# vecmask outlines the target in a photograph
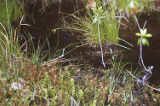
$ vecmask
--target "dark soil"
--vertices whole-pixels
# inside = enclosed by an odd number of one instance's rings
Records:
[[[58,33],[53,33],[53,29],[58,28],[62,28],[64,25],[65,24],[63,20],[61,19],[65,18],[65,19],[67,22],[71,22],[70,18],[66,18],[65,17],[72,13],[73,13],[78,10],[78,11],[82,12],[79,14],[83,15],[81,14],[85,13],[85,7],[84,7],[82,2],[78,4],[78,7],[75,7],[75,5],[73,2],[69,3],[65,3],[65,2],[61,4],[54,4],[52,5],[43,12],[42,12],[39,10],[43,7],[39,6],[42,4],[33,5],[35,6],[30,5],[26,7],[27,16],[26,19],[26,23],[30,24],[32,26],[30,27],[24,27],[23,29],[31,34],[33,38],[33,41],[35,45],[35,47],[38,47],[39,44],[43,44],[47,39],[49,43],[49,47],[46,43],[46,46],[44,47],[44,51],[50,49],[54,52],[57,50],[62,49],[70,45],[71,46],[66,49],[66,53],[69,53],[64,56],[67,58],[71,58],[77,60],[78,60],[78,62],[82,64],[86,64],[90,65],[94,67],[103,67],[101,63],[100,47],[92,46],[91,45],[84,41],[84,37],[75,31],[71,30],[60,30],[56,32]],[[108,60],[110,59],[111,55],[110,53],[106,53],[105,58],[106,63],[109,68],[109,64]],[[104,46],[105,51],[103,52],[109,52],[109,47],[110,49],[111,45],[108,45]],[[82,41],[83,39],[83,43]]]
[[[40,4],[34,5],[30,5],[26,7],[27,15],[26,19],[26,23],[30,24],[32,26],[28,27],[25,27],[22,29],[28,32],[33,36],[33,40],[35,44],[35,47],[37,47],[39,43],[37,42],[44,42],[48,37],[49,45],[51,46],[46,46],[45,45],[44,50],[50,49],[54,52],[59,49],[61,49],[69,45],[73,45],[68,49],[65,51],[68,52],[73,49],[78,45],[82,45],[81,40],[83,40],[83,37],[78,33],[74,31],[66,31],[62,30],[56,33],[56,34],[52,32],[53,29],[59,27],[63,27],[64,23],[62,19],[63,18],[69,14],[72,13],[77,10],[74,3],[63,3],[61,4],[54,4],[52,5],[44,11],[40,11],[41,6]],[[160,77],[159,79],[160,71],[160,55],[159,57],[160,51],[160,13],[155,11],[148,13],[143,13],[139,14],[139,21],[141,26],[141,28],[146,20],[147,22],[146,28],[149,30],[147,31],[153,35],[153,38],[149,38],[150,46],[148,47],[144,47],[143,53],[144,63],[147,65],[145,66],[149,66],[153,65],[154,66],[153,75],[151,79],[151,82],[159,86],[160,82]],[[120,37],[130,43],[134,45],[134,47],[131,47],[122,42],[121,44],[128,47],[132,49],[131,51],[128,51],[124,53],[123,54],[124,61],[132,62],[136,64],[137,65],[134,66],[139,67],[138,62],[139,50],[137,44],[137,38],[135,35],[136,32],[139,32],[137,26],[132,23],[124,23],[129,27],[125,27],[121,26],[120,31]],[[102,67],[101,60],[100,50],[99,47],[95,47],[88,45],[84,46],[82,46],[76,49],[67,55],[65,56],[68,58],[75,58],[79,60],[81,64],[86,64],[90,65],[94,67]],[[109,66],[110,63],[107,61],[111,58],[111,54],[109,52],[109,48],[113,47],[111,46],[106,49],[104,45],[105,53],[106,51],[105,58],[106,64]],[[79,3],[78,8],[83,11],[83,3]],[[70,21],[69,18],[68,21]]]

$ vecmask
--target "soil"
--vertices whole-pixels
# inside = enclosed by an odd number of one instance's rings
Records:
[[[82,10],[82,15],[85,11],[85,6],[84,8],[83,3],[79,3],[77,8],[73,2],[71,2],[71,3],[63,3],[59,5],[55,4],[52,5],[43,12],[40,11],[41,6],[40,5],[42,4],[37,4],[37,5],[33,7],[31,4],[29,8],[28,6],[26,9],[27,13],[26,22],[27,23],[31,25],[31,27],[24,27],[23,29],[32,35],[33,41],[35,45],[37,48],[40,41],[42,45],[46,40],[48,40],[50,47],[47,46],[47,44],[44,48],[44,51],[48,49],[50,49],[54,52],[56,52],[56,50],[65,48],[66,47],[69,45],[71,45],[70,47],[66,49],[65,53],[72,51],[72,52],[64,56],[67,58],[71,58],[77,60],[78,60],[79,63],[83,64],[87,64],[97,68],[98,67],[103,67],[101,63],[101,59],[100,48],[86,43],[88,43],[89,42],[85,42],[84,39],[84,37],[75,31],[71,30],[61,30],[56,33],[53,33],[52,29],[64,27],[65,22],[61,19],[69,15],[70,14],[76,12],[79,7],[81,12]],[[106,63],[109,68],[109,63],[108,61],[112,55],[109,53],[104,56],[105,58]],[[106,50],[103,52],[109,52],[109,48],[111,47],[111,45],[105,45],[103,48]],[[72,21],[68,18],[64,18],[67,22],[71,22]],[[80,42],[83,40],[84,42]],[[23,30],[22,33],[24,33]],[[110,47],[108,48],[105,47]]]
[[[68,45],[74,45],[76,46],[72,46],[68,49],[65,51],[67,52],[71,50],[77,46],[77,44],[82,45],[81,41],[83,38],[79,33],[72,31],[64,31],[64,30],[57,33],[53,33],[52,30],[55,28],[64,26],[65,23],[63,22],[62,17],[63,15],[63,18],[69,14],[75,12],[79,7],[82,11],[84,7],[82,3],[79,3],[78,7],[75,8],[75,4],[73,3],[63,3],[58,5],[56,4],[51,5],[45,12],[40,11],[41,6],[42,5],[38,4],[35,6],[31,5],[26,7],[27,15],[26,19],[26,23],[30,24],[32,26],[30,27],[23,27],[23,31],[24,30],[28,32],[33,36],[33,40],[35,44],[35,47],[37,47],[39,43],[37,42],[44,42],[47,37],[48,37],[49,42],[50,46],[45,46],[44,50],[46,50],[50,48],[54,51],[65,47]],[[144,13],[138,14],[139,22],[142,27],[145,21],[147,21],[146,29],[147,28],[149,33],[150,33],[154,36],[150,38],[149,37],[150,46],[148,47],[144,47],[143,51],[143,55],[144,63],[148,66],[154,66],[153,75],[151,79],[151,83],[153,83],[157,85],[160,85],[160,77],[159,79],[160,71],[160,55],[159,57],[160,51],[160,30],[159,32],[160,26],[160,13],[155,11],[148,13]],[[130,43],[134,45],[134,47],[127,46],[124,42],[120,42],[122,46],[123,45],[126,46],[132,49],[133,50],[125,52],[123,53],[124,61],[132,62],[136,64],[136,66],[138,66],[139,50],[137,44],[137,38],[134,33],[138,32],[138,30],[137,26],[133,23],[124,23],[128,26],[126,27],[121,26],[120,31],[120,37]],[[100,50],[99,47],[94,47],[90,45],[86,45],[78,48],[73,51],[73,52],[65,56],[68,58],[78,58],[78,60],[82,60],[81,63],[90,65],[94,67],[102,67],[101,60]],[[103,47],[106,50],[105,59],[107,65],[111,64],[107,61],[111,58],[111,53],[110,55],[109,51],[110,50],[105,48],[107,45]],[[109,48],[113,48],[111,45]]]

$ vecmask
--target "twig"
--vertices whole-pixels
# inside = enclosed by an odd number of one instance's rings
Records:
[[[62,52],[61,56],[60,56],[56,58],[51,60],[50,62],[52,62],[63,57],[64,57],[65,47]]]
[[[137,23],[139,30],[141,29],[139,23],[135,14],[134,15],[135,19]]]
[[[129,24],[129,20],[124,16],[113,16],[116,18],[121,18],[128,22]]]
[[[72,96],[70,97],[71,101],[71,106],[79,106],[79,105]]]
[[[143,80],[141,80],[133,75],[132,73],[127,70],[126,70],[132,77],[136,79],[138,83],[142,84]],[[150,88],[160,92],[160,89],[157,89],[145,83],[143,84]]]
[[[133,75],[132,73],[127,70],[126,70],[132,77],[136,79],[138,83],[141,83],[143,81]]]
[[[143,26],[143,30],[144,29],[147,23],[147,22],[146,20]]]
[[[20,26],[23,26],[21,25],[26,26],[32,26],[28,24],[22,24],[24,18],[24,14],[20,20]]]
[[[102,63],[104,67],[105,69],[106,67],[106,66],[104,62],[103,51],[102,44],[101,43],[100,32],[99,25],[99,21],[98,23],[98,27],[99,39],[99,43],[101,51],[101,55]]]
[[[146,86],[148,86],[150,88],[160,92],[160,89],[157,89],[151,86],[146,84]]]

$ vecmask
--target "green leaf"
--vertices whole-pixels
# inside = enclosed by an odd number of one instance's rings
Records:
[[[145,27],[144,31],[143,29],[140,29],[140,33],[143,35],[145,35],[147,33],[147,29]]]
[[[102,6],[101,6],[97,8],[99,9],[97,10],[102,10]]]
[[[53,33],[56,33],[57,29],[53,29]]]
[[[101,24],[101,20],[99,18],[98,23]]]
[[[97,9],[95,8],[91,8],[91,10],[95,12]]]
[[[142,43],[145,47],[145,45],[149,46],[149,42],[146,38],[142,38]]]
[[[152,37],[152,34],[148,33],[144,35],[146,36],[144,37]]]
[[[140,45],[141,41],[141,38],[139,38],[137,42],[137,45]]]
[[[136,33],[136,35],[142,37],[142,34],[140,33]]]
[[[98,12],[101,13],[103,12],[102,6],[98,7]]]
[[[97,18],[94,18],[93,22],[91,23],[93,24],[97,22]]]
[[[98,18],[105,18],[107,16],[101,16]]]

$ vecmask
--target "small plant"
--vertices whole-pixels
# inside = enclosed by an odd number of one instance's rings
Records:
[[[86,11],[82,10],[77,11],[74,13],[67,16],[63,21],[64,21],[68,18],[67,17],[71,19],[72,23],[70,22],[65,22],[66,25],[68,25],[63,28],[66,29],[75,30],[82,34],[81,35],[85,36],[86,40],[92,45],[94,45],[98,46],[99,44],[99,33],[97,27],[98,27],[98,23],[100,23],[99,25],[99,29],[101,33],[101,39],[102,45],[106,45],[110,43],[113,44],[113,43],[117,44],[118,42],[118,38],[119,24],[117,19],[115,18],[116,12],[114,8],[109,9],[111,10],[105,8],[104,5],[100,0],[95,0],[94,3],[91,3],[87,5],[87,2],[85,3]],[[83,16],[80,14],[82,13],[86,14]]]
[[[107,16],[104,15],[103,17],[103,12],[102,7],[97,7],[99,8],[92,8],[94,14],[93,17],[94,17],[93,24],[96,23],[99,25],[97,26],[98,28],[99,39],[99,43],[101,51],[102,61],[102,65],[103,63],[104,68],[106,68],[106,66],[104,62],[103,53],[102,45],[101,40],[101,38],[100,27],[99,27],[101,23],[101,19]]]
[[[129,72],[133,78],[134,77],[137,81],[137,82],[141,84],[142,85],[146,85],[148,87],[153,89],[157,91],[160,91],[160,90],[153,87],[147,84],[147,81],[151,78],[152,74],[153,66],[150,66],[147,68],[144,63],[142,55],[143,47],[144,46],[146,45],[149,46],[149,41],[145,38],[150,37],[152,37],[152,34],[148,33],[147,32],[147,28],[146,30],[145,26],[147,22],[146,20],[144,26],[143,24],[143,29],[141,29],[138,21],[136,15],[134,15],[135,17],[136,22],[137,22],[138,27],[140,31],[140,33],[137,33],[135,34],[141,38],[138,38],[138,42],[137,43],[139,46],[139,54],[140,52],[139,57],[140,65],[142,65],[142,69],[143,67],[145,73],[142,79],[142,80],[136,77]]]
[[[72,23],[68,23],[67,27],[64,28],[68,29],[75,30],[79,32],[86,37],[86,41],[87,41],[92,45],[100,46],[102,59],[102,63],[104,67],[106,67],[104,62],[103,51],[103,45],[113,44],[117,44],[118,42],[118,34],[120,22],[119,24],[118,21],[115,17],[116,13],[114,12],[116,12],[114,8],[110,10],[107,10],[106,7],[102,7],[104,6],[102,2],[102,5],[101,2],[99,0],[95,0],[97,1],[94,1],[94,6],[87,6],[86,13],[85,13],[86,15],[82,17],[77,16],[78,13],[80,12],[76,12],[75,14],[70,15],[72,20]]]
[[[140,37],[138,40],[137,44],[140,45],[141,45],[141,44],[145,46],[145,45],[149,46],[149,41],[145,38],[150,37],[152,37],[152,34],[148,33],[147,34],[147,29],[146,28],[144,29],[140,29],[140,33],[136,33],[137,36]]]
[[[145,70],[146,71],[141,83],[144,85],[145,85],[147,80],[152,76],[152,72],[153,66],[146,68],[146,66],[144,64],[142,55],[143,45],[145,46],[145,45],[149,46],[149,41],[145,38],[150,37],[152,37],[152,34],[148,33],[147,34],[147,29],[145,28],[141,29],[140,28],[140,33],[136,33],[136,35],[140,37],[138,40],[137,44],[139,45],[140,53],[140,58],[139,56],[140,60],[140,61],[142,65]]]

